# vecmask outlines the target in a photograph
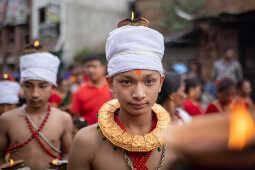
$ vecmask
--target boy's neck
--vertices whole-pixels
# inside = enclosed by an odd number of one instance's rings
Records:
[[[135,116],[126,112],[121,109],[120,108],[119,114],[119,118],[122,123],[127,131],[132,134],[137,135],[142,135],[149,132],[151,128],[152,124],[152,110],[149,112],[145,113]]]
[[[44,104],[46,105],[36,108],[35,108],[29,105],[28,104],[25,108],[26,113],[28,113],[32,115],[36,115],[37,114],[38,115],[43,114],[49,111],[48,110],[49,105],[48,104]]]

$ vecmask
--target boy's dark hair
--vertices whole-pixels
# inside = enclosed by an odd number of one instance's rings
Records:
[[[77,118],[73,120],[73,122],[74,126],[78,129],[80,129],[84,127],[88,126],[88,124],[84,118]]]
[[[162,86],[161,91],[158,96],[157,103],[159,104],[163,104],[164,102],[168,97],[170,95],[176,92],[177,92],[181,85],[181,77],[175,73],[170,72],[165,74],[165,79]]]
[[[220,93],[225,91],[231,88],[236,88],[236,85],[234,81],[230,78],[225,78],[221,80],[220,81],[217,86],[217,92],[221,92]]]
[[[185,88],[185,93],[188,94],[190,89],[193,88],[197,87],[197,86],[201,85],[201,82],[196,78],[188,78],[190,79],[186,79],[185,82],[186,87]]]
[[[91,55],[87,56],[84,60],[84,63],[86,63],[90,61],[96,60],[100,61],[102,65],[106,65],[107,63],[106,59],[104,55]]]

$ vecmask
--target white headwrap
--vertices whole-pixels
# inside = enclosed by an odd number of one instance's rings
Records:
[[[164,53],[164,39],[161,33],[157,31],[147,27],[143,26],[124,26],[114,30],[110,33],[106,43],[106,57],[108,61],[108,75],[112,76],[119,73],[136,69],[143,69],[154,70],[160,72],[160,74],[163,74],[163,68],[161,63]]]
[[[43,53],[34,53],[25,55],[20,58],[20,65],[21,79],[21,83],[28,80],[37,80],[46,81],[54,85],[56,85],[57,75],[58,68],[60,63],[59,59],[55,56],[51,54],[46,52],[41,52]]]
[[[10,81],[0,81],[0,104],[15,104],[19,103],[19,97],[18,97],[20,90],[20,85],[18,83]]]

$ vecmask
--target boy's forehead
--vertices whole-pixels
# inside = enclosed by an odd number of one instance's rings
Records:
[[[52,84],[46,81],[40,80],[28,80],[24,82],[22,83],[24,84],[28,84],[26,83],[33,84]]]
[[[156,75],[160,76],[160,73],[158,71],[150,70],[146,70],[138,69],[136,70],[132,70],[125,72],[120,73],[115,76],[118,77],[128,77],[132,78],[143,77],[154,76],[158,76]]]

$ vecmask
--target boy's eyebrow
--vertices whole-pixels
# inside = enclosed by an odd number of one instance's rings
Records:
[[[45,82],[41,82],[38,84],[43,85],[47,85],[49,83]]]
[[[145,78],[150,77],[152,77],[156,75],[154,74],[150,73],[152,74],[148,74],[144,76]]]
[[[132,76],[126,75],[121,75],[120,78],[122,78],[133,79]]]
[[[151,74],[143,75],[143,78],[146,78],[155,76],[157,74],[149,73]],[[121,75],[120,78],[134,79],[132,76],[126,75]]]
[[[24,84],[32,85],[32,83],[30,82],[24,82]]]

